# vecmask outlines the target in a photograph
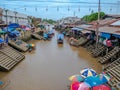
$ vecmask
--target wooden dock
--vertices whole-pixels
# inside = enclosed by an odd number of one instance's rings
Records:
[[[118,47],[114,47],[111,51],[107,52],[109,53],[107,54],[103,57],[101,57],[97,60],[101,63],[106,63],[107,62],[114,57],[116,57],[116,55],[120,52],[120,48]]]
[[[40,40],[44,38],[43,37],[36,33],[32,33],[34,34],[31,34],[33,38]]]
[[[9,46],[8,46],[4,47],[4,48],[0,50],[0,70],[3,71],[9,71],[11,69],[22,60],[26,57],[21,53],[14,49]]]
[[[105,67],[104,70],[107,74],[111,76],[112,78],[108,84],[112,86],[116,87],[117,83],[119,83],[120,81],[120,56],[119,58],[110,64]]]
[[[107,47],[100,43],[99,43],[97,47],[98,48],[93,49],[91,53],[93,57],[97,57],[101,55],[99,54],[101,54],[105,52],[106,52],[107,48]]]
[[[20,51],[24,52],[28,50],[28,47],[26,47],[27,45],[27,43],[21,40],[19,41],[22,43],[18,43],[20,42],[18,41],[9,40],[9,45],[10,45]]]

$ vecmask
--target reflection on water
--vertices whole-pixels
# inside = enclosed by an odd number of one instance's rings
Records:
[[[98,62],[97,64],[97,60],[91,57],[84,48],[78,47],[80,48],[72,47],[68,44],[66,40],[64,40],[64,44],[57,44],[57,40],[56,36],[54,36],[51,41],[43,41],[31,40],[30,43],[34,43],[36,46],[36,50],[31,52],[26,53],[26,59],[19,63],[14,69],[9,72],[0,72],[0,79],[9,80],[11,81],[10,85],[5,89],[8,90],[68,90],[68,87],[66,87],[70,84],[70,80],[69,82],[68,77],[74,74],[79,74],[80,70],[87,67],[93,68],[95,70],[99,73],[101,72],[101,66]]]

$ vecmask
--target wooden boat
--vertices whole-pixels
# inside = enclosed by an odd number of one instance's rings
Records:
[[[63,39],[57,39],[57,43],[59,44],[63,44]]]

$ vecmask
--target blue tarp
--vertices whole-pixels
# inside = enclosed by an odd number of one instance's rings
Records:
[[[15,30],[15,28],[9,28],[5,31],[7,32],[11,32]]]
[[[48,38],[48,34],[44,33],[43,36],[44,38]]]
[[[15,23],[11,23],[13,24],[9,24],[8,27],[13,28],[18,28],[19,26],[19,24]]]
[[[16,30],[15,30],[11,32],[13,35],[20,36],[20,32]]]
[[[14,38],[20,36],[20,32],[16,30],[13,31],[9,33],[9,37]]]
[[[0,39],[0,43],[3,43],[4,41],[1,37]]]
[[[101,32],[101,37],[103,37],[109,39],[110,38],[110,34],[108,33]]]
[[[120,35],[114,34],[111,35],[118,38],[120,38]]]
[[[62,34],[58,34],[58,37],[56,38],[61,39],[63,40],[64,39],[64,35]]]

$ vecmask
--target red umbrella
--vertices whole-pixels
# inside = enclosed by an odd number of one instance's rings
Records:
[[[83,82],[79,84],[79,86],[78,90],[90,90],[90,85],[84,82]]]
[[[71,84],[71,89],[69,90],[90,90],[90,87],[87,83],[83,82],[75,82]]]
[[[92,90],[111,90],[111,88],[109,86],[105,85],[101,84],[103,85],[95,86],[94,86]]]
[[[73,82],[71,85],[71,86],[70,90],[78,90],[79,86],[81,82]]]

